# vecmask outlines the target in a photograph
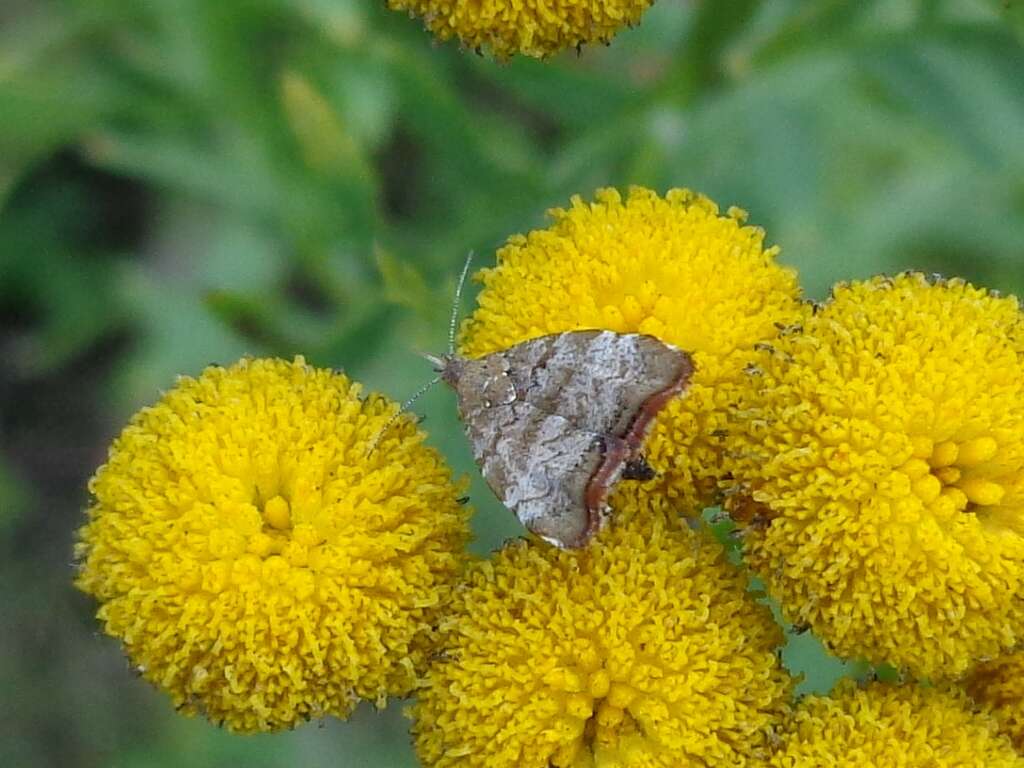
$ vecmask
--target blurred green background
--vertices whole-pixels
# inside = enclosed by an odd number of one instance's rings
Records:
[[[544,225],[544,209],[604,185],[688,186],[747,209],[801,273],[809,296],[822,297],[833,280],[911,268],[960,275],[1010,293],[1024,289],[1024,9],[1019,1],[662,1],[613,43],[549,61],[497,62],[433,42],[416,21],[384,9],[380,0],[4,0],[0,5],[0,558],[0,721],[2,766],[414,766],[400,704],[278,736],[237,737],[174,715],[165,697],[133,677],[115,642],[98,634],[91,601],[71,590],[71,541],[87,500],[84,483],[131,412],[187,373],[243,355],[304,355],[316,364],[343,367],[370,386],[401,400],[432,375],[415,350],[443,350],[453,281],[470,249],[483,267],[507,235]],[[449,393],[436,388],[417,406],[433,438],[461,472],[475,475]],[[519,529],[475,482],[477,551],[486,551]],[[786,658],[809,675],[807,687],[826,690],[837,671],[804,636]]]

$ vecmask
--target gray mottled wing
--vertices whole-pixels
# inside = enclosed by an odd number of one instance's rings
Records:
[[[504,357],[518,396],[541,411],[561,416],[582,430],[604,435],[623,436],[649,398],[687,381],[694,368],[688,354],[651,336],[640,334],[620,334],[609,331],[588,330],[549,335],[527,341],[496,354]]]
[[[561,546],[582,546],[600,525],[605,510],[604,498],[621,475],[626,462],[639,448],[647,427],[665,402],[683,390],[694,368],[688,354],[648,336],[600,331],[580,331],[541,337],[475,360],[453,360],[450,378],[458,393],[460,414],[485,479],[505,505],[532,531]]]
[[[515,401],[507,404],[476,408],[463,416],[475,457],[487,482],[506,506],[533,532],[560,546],[579,546],[586,539],[591,523],[590,511],[585,506],[586,487],[602,462],[601,438],[596,434],[579,430],[561,416],[542,412],[526,401]]]

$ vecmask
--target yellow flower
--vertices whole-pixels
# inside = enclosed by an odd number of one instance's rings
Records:
[[[442,41],[457,37],[465,46],[476,49],[488,48],[497,56],[503,58],[519,53],[539,58],[587,43],[599,42],[606,43],[623,27],[636,25],[653,0],[499,0],[387,0],[393,10],[404,10],[422,17],[427,28]]]
[[[663,199],[651,190],[633,187],[625,200],[613,189],[598,190],[595,203],[573,198],[571,208],[549,212],[554,221],[550,228],[512,237],[498,253],[498,266],[480,272],[484,288],[479,297],[479,307],[464,325],[461,349],[473,358],[546,334],[593,328],[650,334],[692,353],[697,369],[685,398],[673,400],[664,410],[648,438],[644,453],[658,474],[644,490],[677,499],[679,508],[698,511],[715,500],[721,460],[722,436],[737,387],[746,383],[743,368],[755,343],[773,339],[783,327],[803,316],[795,273],[776,264],[777,248],[764,248],[762,229],[743,225],[745,213],[734,208],[722,216],[713,201],[684,189],[673,189]],[[623,483],[610,504],[622,506],[622,494],[634,494],[638,483]]]
[[[1024,752],[1024,651],[1017,651],[981,664],[970,673],[965,682],[967,691],[976,702],[990,709],[999,724],[1000,731],[1011,739],[1019,751]]]
[[[797,332],[784,336],[760,354],[729,440],[729,464],[738,486],[730,499],[749,523],[746,558],[758,570],[790,619],[810,626],[838,655],[898,665],[921,677],[957,677],[979,658],[992,657],[1024,640],[1024,522],[1024,324],[1015,298],[999,298],[959,280],[932,282],[910,274],[836,286],[832,299]]]
[[[1024,768],[1024,759],[1017,755],[1008,740],[997,733],[995,721],[988,715],[971,711],[970,703],[962,693],[912,685],[893,686],[877,683],[861,688],[846,680],[831,697],[809,696],[798,706],[791,721],[781,734],[781,745],[768,764],[774,768],[863,768],[867,766],[900,766],[906,768]]]
[[[346,717],[360,697],[378,701],[411,691],[429,648],[432,626],[458,570],[467,533],[466,516],[445,464],[409,419],[396,421],[369,455],[366,449],[397,409],[393,402],[375,394],[361,399],[359,386],[340,373],[308,367],[300,356],[294,361],[244,360],[229,368],[209,367],[198,379],[184,378],[154,406],[138,412],[112,446],[108,460],[89,484],[94,500],[76,550],[82,565],[76,584],[101,602],[98,613],[107,633],[120,639],[142,675],[169,693],[177,707],[190,714],[199,712],[235,731],[273,730],[327,714]]]
[[[418,753],[426,767],[475,766],[495,768],[706,766],[742,766],[766,756],[770,727],[785,714],[791,684],[774,653],[783,638],[769,611],[750,598],[743,575],[724,560],[720,547],[666,513],[648,509],[632,515],[624,511],[583,550],[560,550],[536,540],[511,542],[490,561],[478,562],[470,570],[441,627],[440,651],[411,711]]]

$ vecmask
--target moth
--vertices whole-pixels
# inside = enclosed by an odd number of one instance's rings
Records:
[[[492,490],[528,529],[560,548],[583,547],[610,516],[605,498],[620,479],[646,480],[655,475],[640,453],[646,434],[661,408],[685,390],[695,369],[690,355],[649,335],[583,330],[541,336],[477,359],[467,359],[454,354],[431,358],[441,379],[455,389],[459,411],[475,459]]]
[[[475,459],[492,490],[528,529],[559,548],[583,547],[610,516],[606,498],[619,480],[647,480],[655,475],[642,456],[643,441],[659,411],[671,400],[685,392],[695,369],[690,354],[646,334],[621,334],[605,330],[580,330],[541,336],[474,360],[454,354],[455,314],[453,310],[446,356],[427,355],[440,379],[455,389],[460,415]],[[467,259],[456,296],[456,308],[469,264]]]

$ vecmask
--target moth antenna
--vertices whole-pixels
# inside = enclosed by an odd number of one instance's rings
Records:
[[[448,355],[451,356],[455,354],[455,341],[459,310],[462,293],[467,275],[474,255],[473,251],[469,251],[457,284],[455,295],[450,317],[448,345]]]
[[[432,387],[441,381],[441,377],[438,376],[419,388],[415,393],[402,403],[399,409],[386,423],[377,434],[368,447],[366,455],[370,456],[377,447],[387,432],[402,415],[407,412],[412,405],[424,394]]]

